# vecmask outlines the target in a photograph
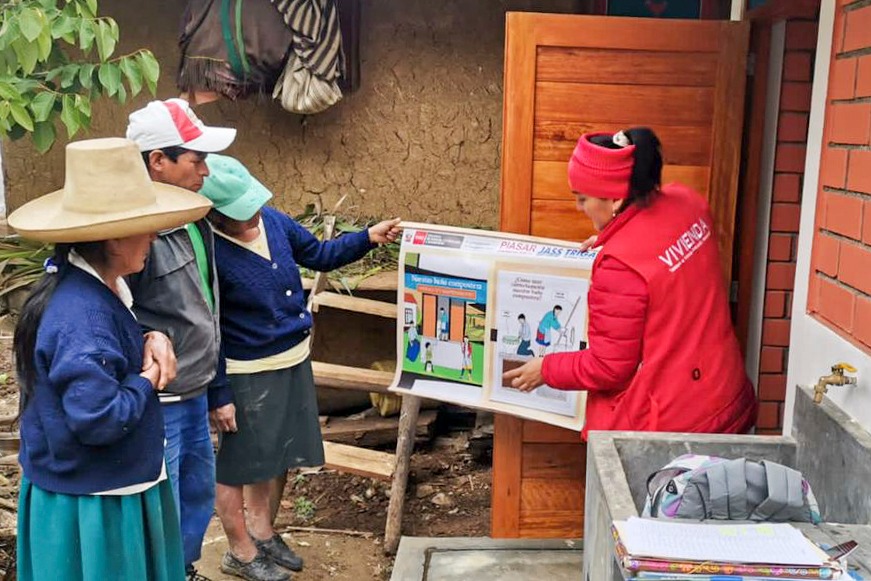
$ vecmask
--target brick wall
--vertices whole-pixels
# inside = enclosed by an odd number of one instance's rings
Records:
[[[808,301],[808,310],[824,323],[867,352],[871,353],[871,0],[838,0],[833,43],[833,52],[825,120],[823,152],[821,166]]]
[[[775,161],[775,170],[769,231],[765,297],[763,311],[763,326],[758,383],[760,402],[758,433],[780,434],[782,429],[783,405],[786,388],[786,364],[788,357],[792,295],[796,266],[797,238],[799,227],[812,82],[812,75],[817,36],[817,22],[793,19],[787,23]]]

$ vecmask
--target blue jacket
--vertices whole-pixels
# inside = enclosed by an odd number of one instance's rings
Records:
[[[159,401],[150,381],[140,376],[143,348],[142,330],[137,321],[113,292],[90,274],[70,265],[56,275],[62,277],[44,312],[37,334],[35,349],[36,381],[21,418],[21,438],[20,459],[25,476],[41,489],[66,494],[83,495],[155,480],[159,476],[164,455],[164,427]]]
[[[220,236],[216,236],[216,259],[221,298],[221,322],[222,346],[227,358],[238,360],[254,360],[284,352],[305,339],[311,329],[311,316],[307,309],[299,265],[318,271],[329,271],[362,258],[374,246],[369,242],[368,231],[345,235],[327,242],[321,242],[302,226],[286,215],[269,207],[263,207],[262,218],[267,237],[271,260],[266,259]]]

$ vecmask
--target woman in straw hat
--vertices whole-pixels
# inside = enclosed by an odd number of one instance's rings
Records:
[[[143,362],[144,342],[142,331],[130,309],[133,301],[123,277],[141,269],[156,231],[200,219],[211,206],[205,198],[181,188],[150,182],[134,142],[123,139],[94,139],[67,145],[65,188],[32,201],[9,216],[9,223],[23,237],[55,243],[54,256],[47,262],[46,273],[24,305],[14,337],[19,382],[21,387],[20,460],[23,469],[18,512],[18,579],[37,580],[61,579],[180,580],[185,576],[178,518],[164,464],[164,427],[156,391],[170,381],[174,372],[151,360]]]
[[[587,391],[585,437],[590,430],[626,430],[718,433],[746,433],[755,423],[757,403],[731,322],[713,219],[704,197],[681,184],[661,184],[663,161],[659,139],[650,128],[637,127],[614,133],[594,133],[580,137],[568,166],[568,178],[578,209],[586,213],[599,233],[597,243],[601,247],[594,262],[588,298],[589,322],[589,349],[546,355],[505,373],[503,379],[521,391],[529,392],[544,384],[557,389]]]

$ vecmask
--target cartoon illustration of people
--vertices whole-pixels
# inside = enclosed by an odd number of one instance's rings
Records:
[[[434,369],[432,360],[433,358],[433,351],[431,342],[425,342],[425,365],[424,369],[426,372],[433,373]]]
[[[467,374],[469,379],[472,379],[472,348],[468,336],[464,336],[462,346],[461,344],[462,356],[462,368],[460,374],[460,380]]]
[[[516,355],[527,356],[533,356],[535,355],[534,351],[530,348],[531,342],[531,329],[526,319],[525,314],[522,313],[518,315],[519,331],[518,335],[519,339],[519,345],[516,351]]]
[[[406,357],[413,362],[417,361],[420,351],[420,343],[417,330],[416,325],[411,325],[407,332],[407,336],[408,344],[406,352]]]
[[[449,335],[448,331],[449,327],[449,320],[448,315],[444,308],[440,308],[438,320],[439,324],[439,340],[445,341],[449,339]]]
[[[561,324],[559,320],[559,316],[563,308],[559,305],[555,305],[551,311],[544,315],[541,320],[538,327],[536,337],[536,342],[539,346],[539,357],[543,357],[546,353],[548,348],[551,344],[551,331],[561,329]]]

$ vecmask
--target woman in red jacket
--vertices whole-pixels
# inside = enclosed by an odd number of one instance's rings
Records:
[[[589,430],[629,430],[720,433],[744,433],[751,429],[756,419],[757,404],[731,323],[713,222],[707,202],[690,188],[677,184],[661,185],[662,159],[658,137],[648,128],[636,128],[614,134],[587,134],[580,138],[569,164],[569,181],[579,209],[591,219],[599,235],[595,244],[601,248],[594,262],[589,298],[588,350],[547,355],[504,374],[515,388],[528,392],[545,383],[556,389],[588,391],[584,438]]]

